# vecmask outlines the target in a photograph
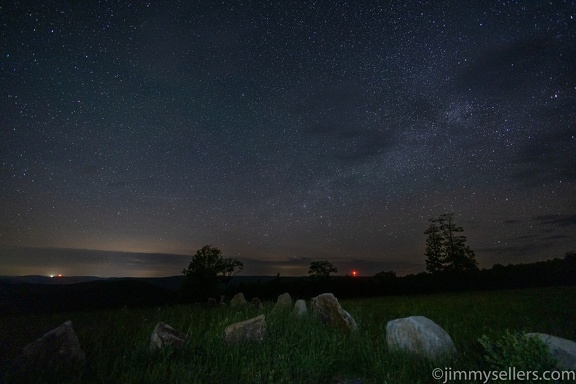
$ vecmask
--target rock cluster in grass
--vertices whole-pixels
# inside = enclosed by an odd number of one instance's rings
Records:
[[[48,332],[34,342],[27,345],[5,375],[6,383],[35,382],[37,377],[47,378],[56,377],[75,382],[81,377],[86,361],[85,355],[80,346],[79,340],[72,327],[71,321],[67,321],[60,326]],[[434,360],[454,356],[457,352],[455,345],[446,331],[433,321],[423,316],[410,316],[389,321],[386,326],[386,340],[389,351],[404,351]],[[341,307],[336,297],[331,293],[324,293],[311,299],[310,306],[312,315],[324,323],[337,329],[355,331],[359,328],[353,317]],[[262,342],[268,335],[265,314],[226,326],[223,333],[223,340],[232,344],[242,342]],[[551,354],[558,362],[558,370],[576,370],[576,342],[541,333],[529,333],[525,335],[539,337],[548,347]],[[158,350],[168,346],[173,347],[182,347],[187,341],[186,334],[173,328],[164,322],[158,322],[150,336],[150,351]],[[290,295],[286,293],[279,296],[272,310],[272,316],[292,316],[293,320],[309,315],[306,300],[297,300],[294,304]],[[243,294],[239,292],[230,302],[231,308],[247,308],[248,306]],[[250,302],[250,308],[261,310],[263,306],[257,297]],[[337,381],[355,383],[360,381]]]
[[[350,330],[354,331],[358,329],[356,322],[353,318],[347,311],[343,310],[335,296],[331,292],[317,296],[311,300],[312,304],[313,312],[322,322],[336,328]],[[233,343],[244,341],[262,341],[266,335],[266,323],[264,314],[256,317],[229,325],[224,331],[224,340]],[[273,314],[292,313],[299,317],[307,315],[307,306],[305,300],[297,300],[294,305],[290,293],[284,293],[279,296],[272,310]],[[244,298],[243,294],[234,296]]]
[[[182,332],[176,330],[170,326],[160,321],[155,327],[152,333],[150,340],[150,350],[157,350],[161,349],[166,346],[179,347],[185,344],[186,339],[186,335]]]
[[[557,362],[557,368],[561,370],[576,370],[576,342],[566,339],[542,333],[527,333],[525,336],[537,337],[547,345],[551,355],[554,357]]]
[[[448,333],[433,321],[423,316],[411,316],[409,317],[392,320],[387,323],[386,330],[386,335],[387,345],[390,350],[403,350],[425,357],[433,359],[449,355],[456,354],[456,349],[454,343]]]

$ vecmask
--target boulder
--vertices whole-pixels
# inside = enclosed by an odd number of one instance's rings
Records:
[[[542,333],[528,333],[524,336],[531,337],[537,337],[547,345],[551,354],[557,361],[557,368],[564,370],[576,370],[576,342],[566,339]]]
[[[323,322],[328,325],[347,330],[356,331],[358,327],[356,322],[350,314],[341,307],[336,297],[331,293],[323,293],[311,299],[312,312]]]
[[[231,299],[229,305],[233,308],[242,308],[248,305],[246,301],[243,293],[239,292]]]
[[[207,302],[207,306],[214,307],[217,305],[216,299],[214,298],[208,298]]]
[[[289,293],[286,293],[279,295],[275,304],[273,308],[273,311],[288,311],[292,308],[293,302],[291,297]]]
[[[180,347],[185,343],[186,335],[183,333],[160,321],[155,327],[152,333],[150,340],[150,350],[156,350],[161,349],[166,346]]]
[[[386,339],[389,350],[404,350],[432,359],[439,357],[456,353],[456,348],[451,338],[445,330],[431,320],[423,316],[412,316],[408,317],[392,320],[387,323],[386,330]]]
[[[263,308],[263,304],[262,303],[259,299],[258,297],[254,297],[251,301],[250,303],[250,307],[254,308],[258,310]]]
[[[297,317],[301,317],[306,315],[307,314],[307,310],[306,301],[302,299],[300,299],[296,301],[294,307],[293,312]]]
[[[264,315],[260,315],[254,318],[233,324],[226,327],[224,331],[224,340],[231,343],[246,341],[253,341],[262,342],[266,334],[266,323]]]
[[[79,378],[86,362],[85,354],[81,348],[78,338],[72,327],[72,322],[69,320],[58,327],[48,332],[32,343],[25,346],[21,354],[15,361],[12,368],[7,376],[7,382],[24,382],[33,381],[39,376],[45,378],[66,378],[72,380]]]

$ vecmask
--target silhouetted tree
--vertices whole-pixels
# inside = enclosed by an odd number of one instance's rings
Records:
[[[441,215],[437,218],[430,219],[431,224],[425,232],[428,236],[426,243],[426,267],[428,271],[434,273],[444,271],[451,271],[458,272],[478,270],[478,265],[473,250],[466,244],[467,238],[460,234],[464,229],[455,225],[452,213]]]
[[[196,252],[187,268],[182,271],[185,276],[183,287],[184,293],[191,298],[198,300],[204,300],[210,297],[217,297],[220,293],[219,283],[228,281],[243,269],[243,263],[235,259],[227,258],[223,258],[221,250],[210,245],[207,245]]]
[[[239,273],[243,270],[243,263],[238,260],[230,258],[226,258],[222,260],[222,266],[221,279],[227,283],[232,279],[232,277]]]
[[[326,260],[321,261],[315,261],[311,262],[308,273],[310,277],[315,278],[329,278],[331,273],[337,273],[338,271],[336,267],[333,264]]]
[[[426,260],[426,270],[432,273],[435,273],[443,271],[445,267],[445,260],[446,256],[443,249],[441,232],[439,226],[434,222],[432,222],[429,227],[423,234],[429,235],[426,240],[426,247],[425,252]]]

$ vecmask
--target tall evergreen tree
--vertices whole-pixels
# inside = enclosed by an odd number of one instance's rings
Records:
[[[444,271],[451,271],[460,272],[472,270],[478,270],[478,264],[476,260],[475,255],[471,248],[466,244],[467,238],[462,234],[463,228],[455,225],[452,213],[441,215],[437,218],[430,219],[431,224],[425,233],[428,237],[426,243],[427,245],[425,253],[427,270],[432,273]]]
[[[426,242],[425,257],[426,255],[426,270],[432,273],[443,271],[445,266],[445,256],[442,245],[442,238],[440,232],[440,228],[435,224],[437,223],[432,222],[429,227],[424,233],[428,236]]]

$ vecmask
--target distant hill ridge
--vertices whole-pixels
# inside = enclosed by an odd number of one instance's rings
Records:
[[[0,284],[4,283],[13,284],[20,284],[24,283],[33,284],[57,285],[82,283],[94,281],[111,281],[115,280],[136,281],[140,281],[163,288],[168,290],[175,291],[179,289],[184,279],[184,275],[163,277],[106,277],[106,278],[94,276],[68,276],[54,277],[39,275],[28,275],[24,276],[0,276]],[[275,276],[234,276],[230,282],[232,285],[236,284],[254,282],[266,282],[275,278]]]
[[[0,282],[3,282],[13,284],[25,283],[34,284],[72,284],[97,280],[103,279],[95,276],[69,276],[53,277],[41,275],[27,275],[25,276],[0,276]]]
[[[394,273],[365,277],[335,276],[329,279],[311,279],[306,277],[252,276],[236,276],[222,288],[228,298],[241,291],[248,297],[258,297],[262,299],[273,299],[282,293],[289,292],[297,297],[312,297],[323,292],[332,292],[338,297],[346,298],[367,297],[385,295],[424,294],[470,290],[509,289],[576,284],[576,252],[566,252],[565,257],[528,264],[504,265],[496,264],[491,268],[477,271],[426,273],[396,277]],[[18,277],[0,277],[0,314],[59,312],[134,306],[159,306],[178,302],[183,303],[192,300],[179,290],[185,276],[145,278],[133,277],[125,278],[70,277],[22,276]]]
[[[83,310],[97,310],[105,308],[164,305],[174,300],[174,294],[168,290],[143,281],[124,279],[101,279],[92,281],[64,284],[9,283],[4,280],[0,283],[0,313],[5,314],[32,313],[56,313]]]

